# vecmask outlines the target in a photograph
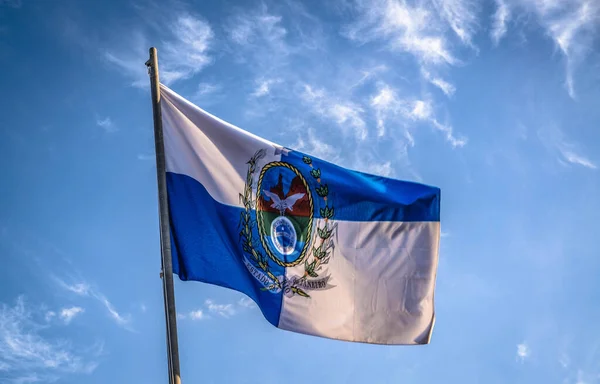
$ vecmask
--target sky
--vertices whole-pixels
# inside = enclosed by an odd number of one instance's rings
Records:
[[[598,235],[600,231],[600,107],[600,3],[596,0],[369,0],[218,2],[178,0],[150,1],[0,0],[0,312],[0,383],[164,383],[167,379],[165,328],[160,269],[157,193],[151,102],[145,64],[150,46],[158,47],[161,82],[210,113],[269,140],[352,169],[441,187],[441,238],[435,298],[436,323],[429,346],[379,346],[330,340],[280,330],[267,323],[251,300],[234,291],[196,282],[175,281],[182,383],[302,383],[309,381],[336,383],[600,383],[600,259]]]

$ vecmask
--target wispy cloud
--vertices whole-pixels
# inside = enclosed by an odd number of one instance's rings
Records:
[[[339,160],[339,151],[337,148],[323,140],[320,140],[315,133],[313,128],[309,127],[305,127],[302,123],[297,125],[298,129],[292,129],[296,131],[300,131],[296,143],[290,146],[295,149],[327,161],[335,162]]]
[[[110,117],[107,117],[102,119],[98,118],[96,120],[96,124],[100,127],[107,133],[113,133],[118,131],[118,128],[111,119]]]
[[[394,114],[398,112],[401,103],[397,96],[395,91],[389,86],[384,84],[375,95],[372,96],[370,104],[376,113],[377,126],[378,130],[378,136],[383,136],[386,130],[385,123],[390,114]],[[414,143],[411,137],[411,145]]]
[[[60,312],[60,317],[64,322],[65,324],[69,324],[72,320],[74,318],[78,315],[84,312],[84,309],[80,307],[75,306],[67,308],[63,308]]]
[[[526,343],[522,343],[517,345],[517,361],[523,362],[530,356],[531,352],[529,347]]]
[[[581,154],[578,145],[566,138],[564,132],[555,124],[550,124],[538,131],[538,136],[540,140],[550,152],[553,152],[557,158],[558,162],[565,164],[569,164],[581,166],[593,170],[597,170],[597,165],[592,160]]]
[[[213,62],[210,53],[211,45],[215,35],[207,22],[188,13],[183,13],[175,15],[167,15],[161,19],[167,22],[161,22],[164,39],[159,46],[159,50],[161,71],[160,76],[162,82],[168,85],[182,79],[187,79],[199,72]],[[148,59],[147,47],[154,45],[149,43],[151,39],[142,29],[136,29],[128,33],[129,39],[126,43],[126,47],[121,50],[113,49],[104,51],[104,58],[110,63],[133,78],[133,86],[147,87],[149,83],[146,71],[142,64]]]
[[[386,65],[382,64],[378,64],[368,68],[360,71],[361,76],[360,76],[359,80],[355,82],[352,86],[352,88],[360,86],[364,84],[378,75],[385,72],[389,69]]]
[[[264,75],[286,65],[292,49],[287,42],[288,31],[283,25],[282,17],[269,11],[267,5],[263,4],[251,11],[245,10],[238,11],[227,20],[224,27],[228,38],[232,46],[231,51],[238,60],[254,67],[257,72]]]
[[[143,161],[148,161],[156,159],[154,155],[144,154],[138,154],[137,157],[138,160]]]
[[[51,379],[57,379],[66,374],[75,373],[92,373],[98,365],[96,358],[101,354],[101,348],[77,348],[73,346],[71,341],[47,337],[48,332],[41,332],[47,329],[47,324],[39,321],[44,317],[44,313],[37,313],[27,305],[23,296],[17,298],[15,305],[11,306],[2,303],[0,307],[0,371],[4,372],[0,375],[11,382],[33,382],[34,378],[39,381],[47,381]]]
[[[228,318],[236,314],[236,310],[232,304],[216,304],[213,300],[209,299],[204,302],[210,313],[218,314],[223,317]]]
[[[568,93],[572,98],[576,98],[574,75],[576,69],[592,50],[598,30],[597,26],[600,21],[600,3],[592,0],[521,0],[522,6],[527,10],[532,10],[537,16],[541,25],[545,28],[546,32],[552,39],[565,58],[566,64],[565,86]]]
[[[582,166],[591,169],[597,169],[597,166],[592,161],[585,157],[581,155],[566,149],[561,149],[561,153],[565,160],[573,164]]]
[[[368,161],[370,162],[364,162],[363,160],[357,159],[354,163],[354,168],[358,170],[363,172],[385,177],[389,177],[393,176],[394,172],[393,166],[390,161],[380,162]]]
[[[477,1],[469,0],[434,0],[437,9],[442,18],[445,20],[454,32],[460,39],[464,43],[468,45],[472,45],[472,37],[478,26],[478,20],[477,16],[479,10]]]
[[[110,317],[119,325],[128,330],[131,330],[130,326],[131,320],[131,315],[119,313],[113,305],[104,294],[93,288],[87,282],[81,282],[73,284],[68,284],[62,280],[54,276],[54,280],[63,288],[80,296],[86,296],[91,297],[99,301],[107,311]]]
[[[441,90],[446,96],[450,97],[456,92],[456,87],[452,84],[439,77],[433,76],[428,70],[422,69],[421,73],[424,78],[432,84]]]
[[[348,134],[345,127],[351,127],[355,138],[359,140],[366,140],[368,131],[366,124],[362,116],[364,112],[363,108],[349,100],[341,100],[338,98],[331,97],[326,93],[324,89],[316,89],[306,83],[302,88],[300,95],[301,99],[311,108],[312,112],[321,117],[327,119],[334,121],[342,130],[344,134]]]
[[[271,91],[273,85],[281,83],[281,79],[266,79],[262,78],[257,80],[257,85],[255,90],[251,95],[251,96],[256,97],[262,97],[268,95]]]
[[[220,85],[216,84],[209,83],[203,82],[198,85],[197,95],[200,96],[212,95],[216,92],[220,91],[222,88]]]
[[[189,318],[192,320],[201,320],[206,318],[206,316],[202,310],[198,309],[199,310],[191,311],[189,314]]]
[[[446,39],[441,31],[439,17],[423,6],[412,6],[400,0],[383,0],[381,1],[357,1],[355,8],[359,16],[358,20],[345,28],[343,34],[350,39],[362,43],[378,40],[386,42],[386,46],[393,51],[400,51],[412,54],[420,63],[437,64],[455,64],[459,62],[451,52]],[[470,39],[469,24],[464,20],[459,20],[456,12],[462,2],[452,0],[453,6],[446,7],[442,6],[442,10],[446,13],[456,29],[466,39]]]
[[[380,83],[378,91],[371,97],[370,105],[374,109],[376,116],[378,131],[378,136],[384,136],[386,133],[386,123],[394,118],[394,123],[404,129],[404,135],[409,146],[414,145],[414,140],[412,135],[409,130],[410,126],[405,123],[409,122],[417,122],[419,121],[428,123],[436,129],[444,133],[445,138],[454,148],[464,146],[467,142],[465,138],[459,138],[454,136],[452,127],[439,122],[434,113],[432,102],[430,100],[408,99],[400,98],[396,90],[389,85],[384,83]]]
[[[94,292],[93,296],[97,299],[104,305],[110,316],[118,325],[122,326],[127,329],[129,329],[128,325],[130,324],[131,320],[131,315],[123,315],[119,313],[111,302],[102,294],[98,292]]]
[[[565,369],[569,367],[570,363],[570,356],[565,353],[563,353],[560,358],[559,361],[561,367]]]
[[[434,127],[443,133],[447,142],[454,148],[458,148],[462,147],[466,145],[468,141],[466,137],[460,136],[458,137],[454,135],[453,130],[453,126],[445,124],[439,122],[436,118],[433,118],[430,120]]]
[[[52,311],[47,311],[44,318],[45,318],[45,321],[48,322],[52,320],[56,315],[56,312]]]
[[[238,305],[241,307],[246,308],[257,308],[257,306],[255,302],[251,299],[249,298],[243,297],[238,301]]]
[[[180,79],[186,79],[197,73],[212,61],[208,53],[211,42],[214,36],[213,32],[208,23],[204,21],[189,15],[179,15],[171,26],[172,35],[174,38],[170,43],[165,45],[165,56],[163,70],[161,74],[163,81],[167,84],[171,83]]]
[[[76,283],[71,285],[67,284],[62,280],[57,278],[53,278],[61,287],[78,295],[85,296],[89,294],[90,290],[90,286],[86,283]]]
[[[497,45],[507,32],[507,23],[510,18],[510,9],[506,1],[507,0],[496,0],[496,4],[497,8],[493,16],[492,27],[490,34],[492,41]]]
[[[186,313],[181,312],[177,313],[177,318],[180,320],[188,320],[188,319],[193,321],[206,320],[211,318],[210,316],[206,314],[206,312],[201,309],[197,309]]]

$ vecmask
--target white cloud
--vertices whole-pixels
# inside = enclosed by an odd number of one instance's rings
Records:
[[[279,54],[287,53],[288,49],[285,43],[285,38],[288,32],[282,25],[282,17],[269,13],[267,7],[263,5],[260,10],[252,12],[240,12],[230,19],[226,27],[230,40],[235,44],[247,47],[261,48],[261,52],[266,48],[265,45],[271,50],[276,50]]]
[[[309,85],[305,84],[300,96],[303,101],[312,108],[312,112],[321,117],[332,120],[338,124],[347,135],[346,127],[351,127],[354,132],[354,137],[359,140],[365,140],[367,136],[367,128],[363,116],[364,110],[358,105],[350,101],[331,97],[322,89],[314,89]]]
[[[236,314],[235,308],[234,308],[232,304],[217,304],[213,301],[209,299],[205,301],[205,304],[208,309],[211,313],[214,313],[226,318],[228,318]]]
[[[517,360],[522,362],[524,361],[530,356],[531,352],[529,347],[526,343],[522,343],[517,345]]]
[[[414,140],[406,123],[411,121],[415,122],[419,121],[428,123],[438,130],[444,133],[446,139],[454,148],[463,146],[467,143],[465,138],[458,138],[454,136],[452,127],[440,123],[435,116],[432,104],[430,100],[408,99],[403,99],[398,96],[397,91],[384,83],[380,83],[378,91],[371,97],[370,105],[375,111],[379,136],[384,136],[386,132],[386,122],[395,118],[396,125],[400,123],[404,130],[404,135],[409,145],[414,146]],[[402,120],[398,120],[399,116]]]
[[[541,25],[552,40],[565,57],[566,65],[565,86],[568,93],[572,98],[576,98],[574,79],[574,73],[577,67],[593,49],[596,35],[598,30],[597,26],[600,21],[600,2],[588,0],[521,0],[522,5],[528,10],[532,10],[537,16]]]
[[[433,76],[428,70],[422,69],[421,73],[425,79],[438,88],[447,96],[450,97],[455,93],[456,89],[454,85],[450,83],[439,77]]]
[[[118,128],[111,119],[110,117],[107,117],[103,119],[96,119],[96,124],[100,127],[107,133],[113,133],[118,131]]]
[[[443,93],[447,95],[448,96],[452,96],[456,90],[455,86],[451,84],[440,78],[433,78],[431,81],[432,84],[436,86],[443,91]]]
[[[33,311],[27,306],[24,297],[19,297],[13,307],[2,303],[0,307],[0,371],[4,372],[2,376],[10,379],[14,382],[33,382],[34,377],[41,381],[48,381],[53,378],[57,379],[64,374],[73,373],[90,373],[99,365],[94,359],[101,353],[98,351],[92,352],[88,347],[86,353],[84,348],[75,348],[70,340],[55,339],[48,336],[49,332],[41,332],[47,330],[48,324],[37,320],[43,318],[45,314]]]
[[[371,97],[370,107],[375,108],[378,132],[378,136],[384,136],[386,130],[385,125],[385,120],[391,114],[397,113],[400,102],[394,90],[388,86],[382,86],[377,94]]]
[[[207,318],[206,317],[202,310],[199,309],[195,311],[191,311],[189,314],[189,318],[192,320],[201,320],[205,318]]]
[[[362,76],[360,78],[356,83],[352,85],[352,88],[357,87],[363,84],[372,78],[381,73],[388,71],[389,68],[386,65],[382,64],[379,64],[375,65],[370,68],[360,71],[360,72]]]
[[[477,14],[479,10],[477,1],[469,0],[433,0],[441,16],[449,25],[462,42],[468,45],[472,45],[472,37],[478,27]]]
[[[238,305],[245,308],[256,308],[257,306],[255,302],[252,299],[244,297],[238,301]]]
[[[426,120],[430,118],[432,114],[432,107],[430,103],[422,100],[415,100],[413,103],[412,108],[408,114],[408,116],[416,120]]]
[[[208,54],[209,47],[214,35],[211,28],[207,22],[193,17],[189,15],[183,15],[178,17],[171,27],[172,34],[175,39],[169,43],[165,45],[165,55],[163,69],[161,73],[162,80],[166,85],[180,79],[186,79],[197,73],[212,61]]]
[[[309,127],[305,128],[303,124],[300,124],[301,130],[296,143],[291,146],[293,149],[303,152],[321,159],[336,163],[339,159],[339,150],[316,136],[313,128]]]
[[[48,322],[52,320],[56,315],[57,314],[53,311],[47,311],[45,315],[45,321]]]
[[[412,54],[420,63],[441,64],[455,64],[459,62],[450,52],[446,39],[440,31],[441,27],[439,17],[426,8],[419,6],[411,6],[400,0],[384,0],[380,1],[356,1],[356,7],[359,17],[357,21],[346,28],[343,33],[349,39],[359,42],[367,42],[377,40],[385,40],[391,50],[406,52]],[[452,22],[457,31],[466,39],[470,39],[470,26],[466,19],[460,21],[455,13],[462,3],[461,1],[452,0],[452,6],[442,7],[443,11]]]
[[[186,13],[173,16],[164,16],[162,20],[169,20],[161,25],[161,29],[165,38],[158,46],[159,52],[160,78],[161,82],[168,85],[182,79],[187,79],[198,73],[208,65],[212,63],[212,59],[209,54],[214,34],[209,24],[201,19]],[[104,58],[110,63],[119,68],[134,79],[133,86],[146,87],[150,84],[147,72],[143,65],[148,58],[148,47],[154,45],[149,43],[149,39],[142,30],[135,30],[128,33],[129,38],[126,42],[126,47],[120,51],[108,50],[104,52]]]
[[[138,160],[145,161],[154,160],[155,158],[155,156],[154,155],[142,154],[138,154],[137,157]]]
[[[72,320],[75,317],[80,314],[84,312],[84,309],[80,307],[75,306],[68,308],[64,308],[60,311],[60,315],[61,319],[66,323],[64,324],[69,324]]]
[[[281,79],[260,79],[258,80],[257,81],[257,86],[255,90],[252,94],[253,97],[260,97],[268,95],[271,91],[273,85],[280,83],[281,83]]]
[[[467,143],[467,139],[464,137],[458,137],[454,136],[453,130],[452,126],[440,123],[439,123],[437,119],[432,119],[431,122],[435,128],[439,130],[444,133],[446,140],[450,143],[453,148],[459,148],[465,146]]]
[[[221,86],[217,84],[207,83],[200,83],[198,87],[197,95],[200,96],[210,95],[221,90]]]
[[[127,328],[131,321],[130,315],[123,315],[118,312],[110,301],[102,294],[95,291],[94,296],[104,305],[110,316],[117,324]]]
[[[597,166],[592,161],[581,155],[566,149],[561,149],[561,153],[568,162],[573,164],[582,166],[591,169],[597,169]]]
[[[490,35],[493,42],[497,45],[507,32],[507,23],[510,18],[510,9],[508,5],[505,0],[496,0],[496,4],[497,8],[493,16],[493,24],[492,29]]]
[[[563,353],[560,358],[559,361],[559,362],[563,369],[567,369],[569,367],[570,363],[570,359],[568,355]]]
[[[128,314],[124,315],[118,312],[114,306],[104,294],[95,289],[91,288],[89,284],[84,282],[72,284],[67,284],[62,280],[55,277],[55,281],[63,288],[76,294],[82,296],[89,296],[99,301],[107,311],[110,317],[119,325],[126,329],[131,330],[129,326],[131,322],[131,316]]]
[[[146,305],[142,303],[141,305],[140,303],[140,309],[143,313],[147,312],[147,307]]]
[[[86,283],[76,283],[71,285],[67,284],[62,280],[57,278],[55,278],[55,280],[61,287],[78,295],[82,296],[86,296],[89,294],[90,290],[90,286]]]
[[[591,160],[580,153],[575,143],[569,141],[565,136],[563,131],[556,124],[550,124],[538,131],[538,136],[547,149],[556,154],[559,163],[565,164],[565,163],[582,166],[589,169],[593,170],[597,169],[597,165]]]
[[[385,177],[390,177],[394,175],[394,170],[390,161],[387,161],[382,163],[370,162],[365,164],[360,162],[355,162],[356,169],[363,172]]]
[[[269,77],[287,65],[290,54],[294,53],[294,49],[287,43],[288,31],[283,25],[283,20],[281,16],[270,12],[265,4],[251,9],[237,12],[227,20],[224,27],[231,46],[229,50],[238,61],[251,68],[261,77]]]

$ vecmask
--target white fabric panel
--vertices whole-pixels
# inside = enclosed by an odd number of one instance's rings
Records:
[[[301,300],[297,297],[284,296],[279,327],[287,330],[319,336],[370,343],[391,344],[424,344],[429,342],[434,322],[434,305],[433,301],[440,228],[440,222],[338,222],[334,253],[326,269],[318,271],[319,275],[331,275],[329,282],[334,288],[308,291],[311,299]],[[304,268],[303,264],[286,270],[287,278],[303,274]],[[322,222],[318,219],[315,224],[322,226]]]
[[[183,98],[161,83],[161,104],[167,172],[187,175],[199,181],[217,202],[240,207],[239,193],[243,192],[249,159],[260,149],[266,149],[267,153],[258,166],[257,171],[268,162],[280,160],[281,147],[273,143],[244,131],[206,112]]]

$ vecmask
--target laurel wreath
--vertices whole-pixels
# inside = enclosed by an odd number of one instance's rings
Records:
[[[312,160],[309,156],[303,156],[303,162],[311,167],[310,175],[316,180],[318,185],[315,189],[316,193],[323,199],[325,206],[320,209],[320,216],[324,219],[324,223],[322,227],[316,226],[317,234],[319,238],[319,245],[312,249],[313,258],[310,264],[308,258],[305,261],[305,272],[301,279],[305,279],[309,276],[315,278],[319,276],[317,272],[323,267],[321,266],[329,263],[331,256],[331,252],[334,246],[332,239],[333,232],[337,228],[329,223],[333,220],[335,210],[328,200],[328,196],[329,192],[328,185],[321,183],[321,169],[313,167]]]
[[[239,194],[240,201],[244,206],[245,210],[241,213],[240,224],[242,228],[240,234],[240,239],[242,243],[242,247],[244,252],[250,255],[257,265],[274,283],[265,289],[282,288],[281,284],[277,277],[270,272],[267,256],[258,251],[252,233],[252,228],[255,224],[251,218],[251,211],[255,204],[252,198],[253,175],[256,170],[256,163],[265,156],[267,150],[261,149],[254,154],[247,164],[249,164],[246,181],[243,194]]]
[[[304,257],[304,275],[288,287],[293,293],[306,298],[311,296],[298,286],[299,282],[306,280],[310,277],[315,278],[319,277],[319,270],[330,261],[334,244],[332,239],[336,226],[331,224],[335,211],[333,206],[328,201],[329,190],[328,185],[321,182],[321,169],[314,168],[311,157],[304,156],[302,161],[311,168],[310,173],[318,184],[315,190],[318,196],[322,198],[325,204],[320,210],[320,215],[324,220],[323,226],[317,226],[316,231],[319,239],[318,246],[313,246],[311,256],[305,258],[305,249],[294,265],[299,264]],[[272,280],[273,284],[263,289],[268,290],[275,288],[283,289],[282,284],[279,280],[270,270],[268,256],[257,250],[257,244],[252,234],[252,229],[257,223],[251,219],[251,210],[256,207],[260,191],[257,192],[256,201],[252,197],[253,177],[256,171],[256,163],[266,155],[266,151],[262,149],[255,153],[247,163],[248,167],[244,192],[239,194],[240,202],[244,205],[244,210],[241,214],[240,223],[241,230],[239,234],[242,245],[243,251],[252,257],[258,267]],[[309,199],[311,212],[313,208],[313,198]],[[278,162],[279,165],[293,169],[282,162]],[[310,191],[309,187],[303,179],[306,190]],[[266,250],[264,239],[259,239]],[[265,168],[260,174],[264,174]],[[275,260],[279,265],[283,264]]]

